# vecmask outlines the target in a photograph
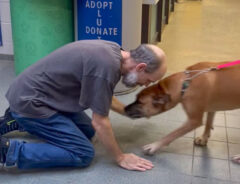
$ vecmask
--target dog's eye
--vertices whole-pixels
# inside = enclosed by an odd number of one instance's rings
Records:
[[[152,104],[154,107],[158,107],[159,105],[159,104],[153,101]]]
[[[154,107],[158,107],[162,105],[161,100],[157,99],[153,99],[152,104]]]
[[[141,105],[142,103],[143,102],[137,101],[137,104]]]
[[[136,102],[137,104],[142,105],[143,103],[141,101],[137,100]]]

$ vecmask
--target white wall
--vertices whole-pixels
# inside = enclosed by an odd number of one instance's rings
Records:
[[[0,54],[14,55],[13,54],[13,50],[12,33],[11,24],[10,7],[10,0],[0,0],[0,16],[1,22],[2,34],[3,46],[0,46]]]
[[[122,0],[122,47],[127,50],[134,49],[141,44],[141,34],[142,14],[142,1],[140,0]]]
[[[134,49],[140,45],[141,41],[141,33],[142,13],[142,1],[140,0],[122,0],[122,47],[126,50]],[[132,91],[132,88],[128,88],[121,82],[119,82],[115,88],[114,92],[120,94],[124,94],[129,92]]]

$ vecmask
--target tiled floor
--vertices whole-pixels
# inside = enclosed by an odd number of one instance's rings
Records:
[[[203,127],[180,138],[167,147],[152,157],[143,155],[141,148],[144,145],[160,138],[179,126],[185,121],[186,117],[180,105],[163,114],[148,119],[130,120],[111,111],[110,117],[115,134],[119,144],[123,151],[128,152],[132,152],[151,160],[156,167],[152,170],[144,173],[124,170],[116,166],[113,161],[100,144],[99,142],[95,142],[96,153],[96,157],[90,167],[83,169],[59,169],[21,172],[13,171],[10,172],[0,171],[0,184],[41,184],[45,183],[52,184],[76,184],[80,183],[89,184],[130,184],[134,183],[167,184],[221,184],[240,183],[240,165],[233,164],[229,159],[232,155],[240,153],[240,110],[236,110],[227,112],[218,112],[214,122],[215,126],[207,147],[197,147],[193,145],[193,139],[202,133]],[[176,11],[171,16],[169,25],[165,28],[163,36],[163,42],[159,45],[166,51],[168,58],[169,71],[170,73],[182,70],[187,66],[193,63],[203,60],[224,60],[239,59],[239,50],[240,34],[238,22],[240,1],[236,0],[211,0],[193,1],[185,0],[176,5]],[[8,61],[0,61],[0,113],[2,114],[7,105],[4,95],[10,83],[15,77],[13,70],[13,63]],[[117,97],[123,102],[127,104],[134,100],[136,94],[139,89],[133,93]],[[18,138],[29,140],[34,138],[26,134],[13,133],[8,135],[9,137]]]

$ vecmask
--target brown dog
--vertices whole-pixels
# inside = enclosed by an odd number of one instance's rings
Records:
[[[188,118],[187,122],[177,129],[158,141],[143,147],[146,154],[154,154],[159,149],[170,144],[174,140],[193,130],[202,125],[204,112],[207,112],[207,120],[204,132],[201,137],[197,137],[194,141],[196,145],[206,145],[209,137],[212,126],[214,115],[216,111],[229,110],[240,108],[240,64],[217,70],[215,69],[201,73],[204,69],[208,69],[225,63],[227,62],[217,63],[203,62],[194,65],[187,68],[187,71],[193,71],[189,73],[181,72],[172,75],[160,81],[156,84],[142,90],[137,96],[136,101],[125,108],[126,115],[132,118],[149,117],[166,111],[176,106],[180,102],[181,102]]]

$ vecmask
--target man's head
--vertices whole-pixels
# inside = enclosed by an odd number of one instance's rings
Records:
[[[143,85],[147,86],[152,82],[154,82],[162,78],[166,71],[166,61],[164,52],[161,49],[154,45],[147,44],[143,44],[133,50],[130,50],[130,52],[127,52],[123,51],[123,63],[122,67],[123,77],[123,82],[126,86],[131,87],[133,87],[137,85]]]

